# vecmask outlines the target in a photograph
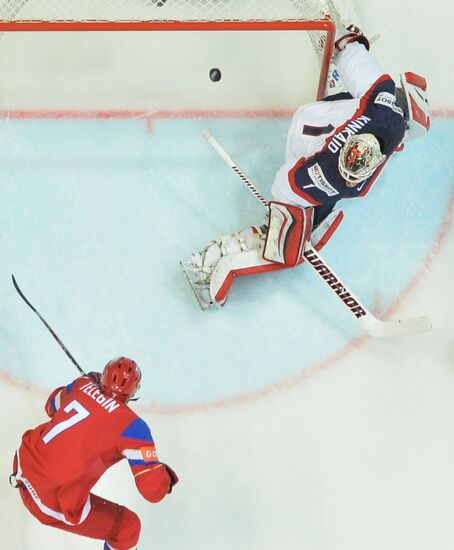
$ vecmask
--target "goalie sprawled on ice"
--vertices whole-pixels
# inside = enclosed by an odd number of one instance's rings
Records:
[[[335,207],[340,199],[362,197],[367,194],[394,152],[402,150],[405,140],[426,133],[430,126],[425,78],[409,72],[400,75],[401,87],[397,87],[392,78],[384,72],[369,51],[369,42],[357,27],[351,27],[337,31],[335,46],[335,62],[343,83],[349,92],[339,93],[299,108],[294,115],[287,137],[286,160],[276,175],[272,190],[275,201],[270,202],[268,217],[260,224],[236,233],[224,235],[211,242],[200,252],[193,253],[182,265],[202,309],[224,305],[235,276],[255,274],[289,268],[302,263],[305,244],[309,241],[316,250],[321,250],[342,221],[343,212]]]

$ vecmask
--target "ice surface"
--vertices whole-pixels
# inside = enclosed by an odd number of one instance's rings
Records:
[[[365,200],[345,202],[346,219],[322,254],[370,309],[389,318],[429,314],[435,327],[429,335],[393,340],[365,339],[354,319],[305,266],[290,271],[236,280],[224,310],[201,312],[177,263],[221,233],[241,229],[262,219],[262,208],[203,139],[203,130],[210,130],[246,174],[267,194],[284,152],[286,117],[153,119],[151,126],[143,119],[5,119],[0,121],[0,420],[2,439],[0,505],[1,548],[12,550],[39,548],[98,549],[103,545],[41,526],[24,510],[17,493],[6,484],[12,456],[23,431],[45,420],[42,406],[49,390],[77,375],[73,365],[11,287],[11,273],[83,367],[94,370],[119,353],[133,356],[144,369],[142,397],[136,408],[150,424],[160,458],[176,469],[182,480],[171,496],[157,506],[145,502],[137,493],[126,463],[114,467],[94,490],[139,512],[143,527],[141,548],[208,550],[450,550],[454,542],[452,465],[454,461],[453,293],[453,123],[446,69],[434,61],[449,33],[439,31],[437,41],[421,45],[420,35],[436,17],[435,10],[423,14],[406,2],[360,8],[369,31],[383,34],[373,49],[390,70],[413,69],[427,75],[439,114],[428,137],[412,143],[394,159]],[[181,93],[181,81],[172,93]]]
[[[0,161],[7,176],[2,188],[3,226],[0,271],[4,284],[4,313],[18,334],[28,334],[18,354],[11,353],[10,335],[4,345],[3,370],[49,391],[55,383],[70,376],[69,364],[35,318],[22,306],[8,280],[13,271],[22,287],[87,371],[98,370],[111,357],[120,354],[136,356],[150,380],[143,388],[143,402],[171,408],[210,404],[242,397],[280,385],[330,360],[361,333],[359,325],[311,271],[303,266],[293,270],[237,280],[224,309],[200,312],[177,263],[202,247],[212,238],[259,223],[263,215],[261,205],[250,195],[237,176],[211,151],[201,132],[208,127],[266,195],[281,158],[288,119],[241,120],[157,120],[149,132],[142,120],[3,121]],[[430,255],[435,254],[452,192],[451,173],[446,171],[454,129],[448,120],[437,120],[428,138],[408,145],[405,153],[397,156],[378,184],[364,200],[345,202],[346,220],[323,254],[366,306],[380,314],[400,301]],[[24,355],[31,366],[50,353],[49,376],[44,385],[40,370],[23,373]],[[427,155],[440,154],[447,160],[434,166],[430,176],[438,191],[427,180]]]
[[[397,157],[367,199],[346,204],[346,220],[323,254],[364,302],[379,314],[392,307],[392,316],[432,314],[435,333],[412,341],[375,343],[365,339],[355,321],[311,272],[303,267],[286,272],[237,280],[224,310],[200,312],[177,263],[214,237],[261,220],[261,207],[205,142],[201,131],[209,128],[249,176],[267,193],[283,148],[287,119],[239,120],[156,120],[150,133],[142,120],[3,121],[0,159],[4,177],[1,189],[2,220],[0,273],[2,304],[0,351],[4,387],[19,419],[12,427],[4,420],[4,434],[11,454],[23,430],[45,419],[40,406],[47,391],[77,375],[73,367],[35,316],[16,295],[9,278],[13,271],[24,291],[86,370],[96,370],[117,353],[133,356],[145,370],[140,412],[150,421],[162,457],[182,473],[182,482],[168,501],[150,511],[135,493],[125,465],[119,466],[100,484],[99,491],[139,509],[144,523],[144,545],[201,548],[278,548],[283,536],[290,548],[299,548],[300,537],[308,537],[306,548],[336,548],[330,537],[339,532],[358,549],[361,535],[334,523],[320,531],[318,524],[340,514],[336,498],[346,499],[352,489],[356,499],[370,499],[370,514],[404,484],[407,491],[422,480],[394,470],[395,461],[415,459],[405,441],[413,429],[410,445],[422,445],[445,406],[443,391],[429,376],[442,374],[446,360],[451,357],[452,330],[436,320],[453,298],[447,293],[436,307],[429,302],[431,292],[448,292],[445,281],[433,288],[433,266],[445,252],[443,273],[453,265],[444,237],[452,221],[452,143],[454,126],[449,119],[437,119],[428,138],[408,145],[407,152]],[[7,536],[14,548],[28,547],[29,536],[55,546],[61,541],[92,549],[97,545],[37,528],[14,499],[15,521],[27,523],[21,534]],[[413,395],[415,382],[407,360],[434,390],[422,412]],[[445,351],[438,358],[424,346],[444,336]],[[281,516],[267,498],[278,501],[281,489],[289,505]],[[399,447],[399,457],[383,455],[382,442]],[[18,382],[30,384],[37,394],[15,389]],[[351,499],[347,521],[354,522],[356,501]],[[395,409],[396,393],[411,412]],[[300,383],[310,374],[317,374],[309,389]],[[338,364],[346,355],[353,364],[346,369]],[[425,489],[440,497],[430,478]],[[344,486],[342,463],[351,470]],[[425,416],[426,429],[417,427],[419,415]],[[372,485],[382,496],[370,495],[365,487]],[[428,476],[433,467],[424,462],[420,466]],[[375,470],[370,476],[366,464],[372,461]],[[401,426],[390,436],[388,432],[396,422]],[[434,449],[435,456],[443,460],[443,451]],[[2,498],[8,502],[15,497],[9,492]],[[374,393],[375,382],[384,400]],[[362,425],[362,414],[372,425]],[[271,513],[274,521],[262,525]],[[367,462],[357,464],[358,454]]]

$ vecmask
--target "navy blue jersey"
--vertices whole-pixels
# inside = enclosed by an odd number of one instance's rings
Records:
[[[340,199],[356,197],[365,195],[392,154],[402,142],[405,131],[405,124],[402,111],[395,103],[395,82],[387,75],[383,75],[361,99],[359,107],[350,119],[332,133],[326,140],[325,145],[319,152],[308,158],[301,158],[289,173],[289,182],[293,192],[303,197],[310,204],[317,206],[321,205],[334,204]],[[379,140],[382,153],[388,157],[372,176],[353,187],[348,187],[338,168],[339,157],[342,146],[349,137],[360,133],[371,133]]]
[[[406,127],[403,110],[396,104],[396,85],[362,44],[355,42],[336,54],[335,61],[342,83],[347,91],[300,107],[293,115],[287,138],[285,162],[277,172],[272,188],[272,195],[278,201],[303,207],[315,207],[315,225],[320,222],[340,199],[360,197],[366,195],[391,156],[404,140]],[[349,187],[339,171],[339,157],[343,146],[349,137],[364,133],[372,134],[378,139],[385,160],[370,177],[353,187]]]

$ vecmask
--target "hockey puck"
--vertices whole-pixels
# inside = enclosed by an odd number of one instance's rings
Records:
[[[209,75],[210,79],[214,82],[218,82],[221,78],[221,71],[217,68],[212,68],[209,73]]]

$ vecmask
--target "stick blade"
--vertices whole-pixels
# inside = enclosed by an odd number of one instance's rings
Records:
[[[19,291],[20,289],[17,282],[15,277],[14,274],[11,274],[12,281],[15,288]]]
[[[36,309],[35,308],[29,301],[23,293],[17,282],[15,277],[12,273],[11,276],[14,287],[19,295],[30,308],[36,313]]]
[[[420,317],[391,321],[383,321],[376,318],[362,318],[361,320],[364,328],[369,335],[375,337],[384,337],[407,336],[430,332],[432,325],[431,320],[425,316]]]

